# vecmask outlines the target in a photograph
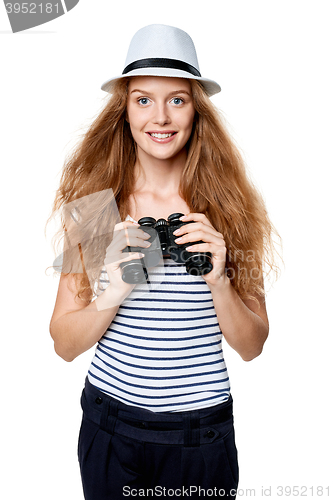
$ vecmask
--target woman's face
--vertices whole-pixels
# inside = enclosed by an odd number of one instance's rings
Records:
[[[190,84],[188,79],[167,77],[144,76],[131,78],[128,91],[127,110],[127,117],[133,137],[138,147],[138,154],[141,161],[147,156],[162,160],[171,159],[184,149],[191,134],[195,112]]]

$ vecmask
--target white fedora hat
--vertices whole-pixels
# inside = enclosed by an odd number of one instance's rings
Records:
[[[109,79],[102,84],[101,89],[107,92],[112,93],[115,82],[121,78],[132,76],[158,76],[196,79],[201,82],[210,97],[211,96],[221,91],[220,85],[214,81],[201,76],[195,48],[194,44],[190,36],[184,31],[178,28],[161,24],[153,24],[142,28],[136,32],[131,41],[122,74]]]

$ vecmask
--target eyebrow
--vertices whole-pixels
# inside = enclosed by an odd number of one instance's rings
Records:
[[[175,94],[186,94],[190,96],[190,93],[183,89],[179,89],[181,90],[176,90],[172,91],[167,95],[169,96]],[[152,95],[154,94],[147,91],[138,89],[133,89],[130,94],[137,92],[148,95]]]

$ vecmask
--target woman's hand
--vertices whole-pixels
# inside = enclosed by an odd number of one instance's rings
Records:
[[[203,252],[210,252],[212,255],[212,260],[213,268],[208,274],[202,275],[202,277],[208,285],[215,285],[223,281],[228,279],[225,274],[226,252],[226,247],[223,235],[215,229],[204,214],[200,213],[190,213],[180,218],[183,222],[194,221],[193,223],[184,225],[177,231],[173,233],[178,238],[174,241],[179,244],[184,245],[188,252],[196,251]],[[202,240],[204,243],[197,244],[192,246],[191,242]],[[187,242],[190,246],[185,246]],[[181,241],[179,238],[181,235]]]
[[[120,266],[120,263],[142,258],[144,256],[138,252],[121,252],[126,246],[135,247],[149,247],[151,243],[144,241],[151,237],[131,221],[125,221],[115,225],[113,238],[107,249],[104,264],[106,268],[111,287],[115,290],[117,294],[125,299],[137,284],[129,284],[123,281],[122,276],[123,272]]]

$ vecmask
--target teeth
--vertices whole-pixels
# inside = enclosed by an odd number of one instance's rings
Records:
[[[156,138],[160,138],[161,139],[170,137],[173,134],[171,133],[166,134],[156,133],[151,133],[151,136]]]

